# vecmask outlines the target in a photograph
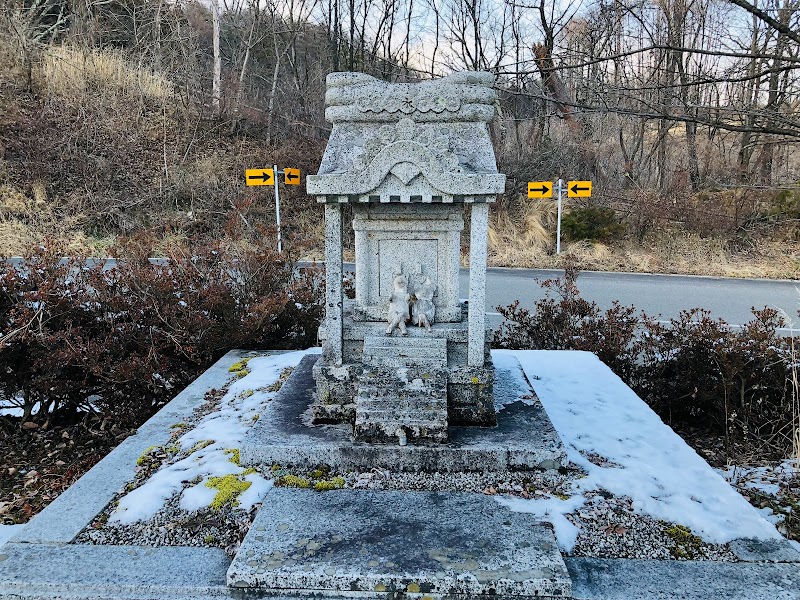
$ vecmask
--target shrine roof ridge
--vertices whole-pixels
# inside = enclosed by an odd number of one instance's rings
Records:
[[[465,121],[480,122],[490,122],[496,115],[497,94],[494,88],[494,75],[487,72],[474,71],[455,73],[443,78],[412,83],[389,83],[362,73],[341,72],[329,74],[327,78],[326,106],[325,117],[330,123],[354,122],[393,122],[408,116],[419,122]]]

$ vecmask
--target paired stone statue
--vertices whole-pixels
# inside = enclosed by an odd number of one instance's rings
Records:
[[[435,305],[432,300],[436,290],[436,285],[429,276],[425,276],[423,283],[416,289],[413,295],[408,291],[408,279],[404,274],[400,273],[393,278],[393,289],[389,301],[386,335],[391,335],[396,327],[402,336],[407,335],[406,323],[410,318],[415,325],[430,331],[435,317]]]

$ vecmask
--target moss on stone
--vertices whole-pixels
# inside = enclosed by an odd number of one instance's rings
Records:
[[[201,440],[194,444],[187,452],[185,456],[187,457],[204,448],[214,443],[214,440]]]
[[[237,475],[230,474],[220,477],[211,477],[206,483],[207,487],[218,490],[209,507],[215,510],[220,510],[226,505],[233,507],[239,506],[238,496],[245,491],[252,485],[251,482],[242,480]]]
[[[674,546],[670,550],[671,554],[678,559],[691,559],[696,558],[703,543],[702,539],[698,536],[692,533],[690,528],[680,525],[673,525],[664,529],[664,533],[674,542]]]
[[[136,463],[138,466],[142,466],[146,462],[152,459],[151,454],[155,449],[159,448],[159,446],[151,445],[143,451],[143,452],[137,460]]]
[[[341,477],[335,477],[329,480],[322,480],[315,483],[314,486],[315,491],[328,491],[336,489],[340,489],[344,487],[346,481]]]
[[[237,447],[237,449],[228,449],[224,450],[224,453],[230,455],[229,460],[231,462],[237,466],[241,466],[240,463],[240,451]]]
[[[249,467],[244,470],[242,474],[244,476],[257,473],[257,471],[255,468],[251,467]]]
[[[236,362],[229,367],[229,372],[234,373],[238,377],[243,377],[250,373],[250,370],[246,367],[251,358],[246,358]]]
[[[311,487],[311,482],[306,478],[288,474],[276,479],[275,485],[282,487],[286,487],[307,489]]]

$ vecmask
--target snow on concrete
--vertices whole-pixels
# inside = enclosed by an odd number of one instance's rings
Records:
[[[129,524],[151,518],[176,494],[180,494],[180,505],[184,510],[193,511],[209,506],[217,492],[206,485],[210,478],[234,474],[252,485],[239,496],[240,507],[247,510],[262,499],[272,482],[232,462],[232,451],[238,449],[245,434],[275,395],[266,389],[276,382],[284,368],[295,367],[306,354],[319,352],[319,348],[308,350],[254,358],[247,363],[248,374],[231,382],[217,409],[203,417],[196,426],[176,440],[180,447],[179,460],[163,466],[142,485],[123,497],[109,519],[110,523]],[[184,488],[186,481],[196,482]]]
[[[1,547],[14,536],[21,531],[24,525],[4,525],[0,524],[0,547]]]
[[[572,496],[565,500],[554,498],[530,500],[500,497],[498,501],[514,510],[533,513],[553,523],[561,548],[569,552],[574,546],[579,530],[564,516],[577,510],[586,500],[583,494],[603,490],[632,499],[634,510],[657,519],[684,525],[708,542],[722,544],[741,537],[765,539],[780,538],[779,532],[676,434],[616,375],[592,353],[572,351],[494,351],[493,356],[498,362],[509,354],[517,358],[566,446],[571,461],[586,470],[588,476],[573,483]],[[594,455],[604,458],[591,462],[588,457]]]

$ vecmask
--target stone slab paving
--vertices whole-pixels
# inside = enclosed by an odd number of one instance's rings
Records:
[[[222,549],[169,547],[155,548],[123,546],[59,545],[10,543],[0,548],[0,599],[35,598],[142,598],[157,600],[221,597],[226,596],[225,576],[230,560]]]
[[[739,560],[746,562],[800,562],[800,554],[787,539],[778,539],[762,540],[741,538],[731,542],[730,547]]]
[[[402,592],[427,594],[433,597],[489,595],[550,598],[570,598],[570,580],[551,529],[538,524],[533,516],[509,511],[490,497],[479,494],[424,492],[376,492],[344,490],[321,493],[305,490],[275,489],[269,493],[227,574],[228,585],[239,588],[261,588],[280,593],[288,590],[382,593]]]
[[[318,356],[306,356],[299,364],[255,426],[249,431],[240,448],[241,463],[248,466],[273,465],[305,467],[324,464],[340,469],[370,469],[374,467],[403,471],[485,471],[500,472],[510,470],[553,469],[566,464],[566,451],[556,431],[539,402],[513,402],[519,392],[519,383],[514,374],[502,369],[496,370],[495,397],[504,407],[497,412],[497,427],[449,427],[449,444],[432,446],[369,445],[352,441],[351,425],[311,425],[308,412],[315,386],[311,370]],[[530,389],[531,399],[536,394]]]
[[[572,581],[573,596],[577,600],[800,600],[800,570],[796,564],[778,564],[728,563],[703,561],[616,560],[612,559],[566,558],[566,562]]]

